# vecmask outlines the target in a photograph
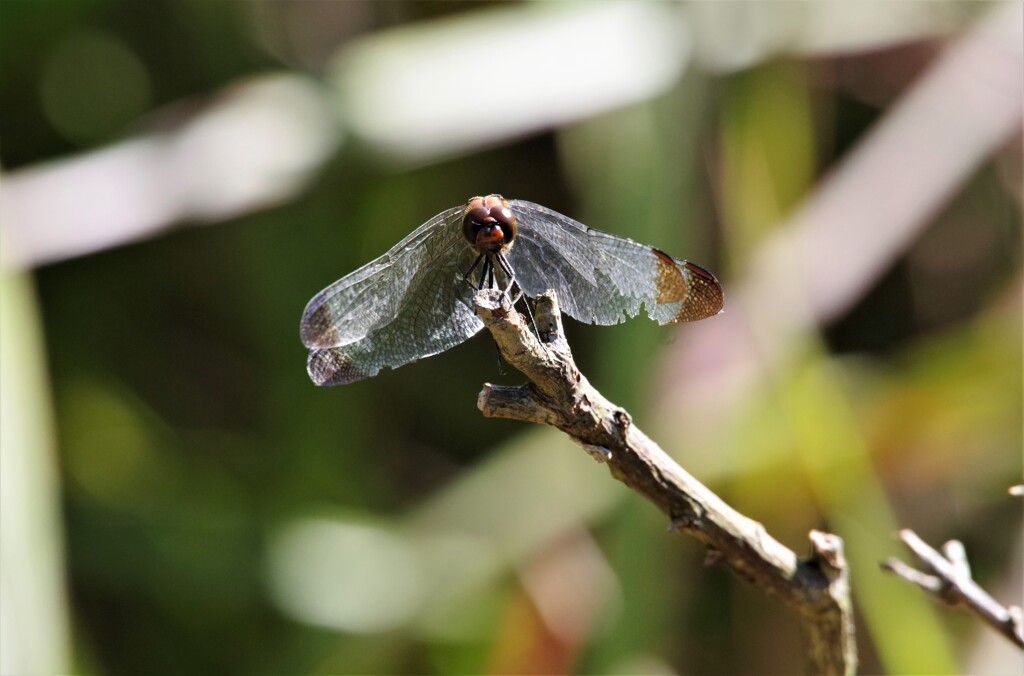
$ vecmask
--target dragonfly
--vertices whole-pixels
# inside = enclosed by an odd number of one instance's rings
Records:
[[[473,295],[481,288],[500,288],[506,293],[532,297],[554,289],[563,312],[583,323],[613,325],[638,315],[643,306],[650,318],[662,324],[700,320],[722,312],[724,289],[713,274],[695,263],[674,258],[654,247],[589,227],[539,204],[491,194],[438,213],[381,256],[326,287],[308,302],[301,319],[301,340],[308,349],[307,372],[314,383],[321,386],[349,384],[453,348],[479,332],[484,324],[474,311]]]

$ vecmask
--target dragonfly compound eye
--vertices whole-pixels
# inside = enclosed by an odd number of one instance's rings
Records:
[[[515,238],[517,229],[517,223],[514,215],[511,210],[504,206],[493,206],[489,212],[489,216],[501,226],[505,243],[508,244]]]
[[[489,210],[483,206],[479,206],[466,211],[463,221],[463,233],[465,238],[471,243],[475,243],[477,233],[484,225],[484,221],[489,217]]]
[[[468,210],[463,219],[463,234],[467,241],[475,247],[480,253],[494,254],[498,253],[510,243],[515,236],[516,230],[516,218],[507,207],[499,206],[488,208],[484,206],[479,206]]]

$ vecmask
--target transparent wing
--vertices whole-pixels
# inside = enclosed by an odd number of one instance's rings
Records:
[[[618,323],[637,315],[642,305],[650,317],[662,324],[702,319],[721,312],[724,292],[714,275],[693,263],[673,258],[655,248],[627,239],[592,229],[572,219],[534,203],[509,199],[508,204],[517,218],[518,233],[508,257],[521,288],[529,295],[536,295],[550,288],[555,290],[563,311],[579,321],[605,325]]]
[[[453,208],[435,216],[383,255],[324,289],[308,303],[301,320],[301,338],[310,351],[307,367],[311,379],[319,385],[345,384],[373,376],[385,367],[394,368],[418,359],[439,353],[463,342],[482,328],[482,323],[472,309],[473,289],[462,278],[476,258],[461,234],[462,208]]]

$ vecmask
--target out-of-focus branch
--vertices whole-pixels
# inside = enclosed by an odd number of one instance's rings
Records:
[[[678,411],[685,410],[683,424],[698,428],[722,424],[746,392],[789,355],[807,331],[831,321],[849,309],[921,232],[986,158],[1021,133],[1022,105],[1021,73],[1023,12],[1021,3],[994,3],[984,18],[953,43],[846,157],[832,169],[808,198],[760,249],[748,266],[747,278],[731,284],[729,312],[720,321],[699,323],[690,329],[687,341],[677,343],[674,363],[665,369],[661,416],[678,420]],[[683,407],[682,402],[700,402],[699,407]]]
[[[255,76],[236,82],[210,99],[197,114],[176,122],[176,128],[134,138],[91,152],[22,169],[4,176],[0,203],[0,227],[5,235],[1,263],[12,268],[25,268],[79,256],[152,236],[177,222],[211,223],[278,203],[296,194],[340,142],[339,131],[315,83],[299,75],[278,73]]]
[[[1003,607],[973,580],[963,544],[956,540],[950,540],[943,545],[943,554],[937,551],[926,543],[911,530],[905,529],[899,532],[900,539],[931,573],[918,570],[895,558],[890,558],[880,563],[882,568],[919,587],[947,605],[961,607],[974,614],[1020,647],[1024,648],[1024,629],[1022,625],[1022,609],[1016,606]]]
[[[669,518],[673,529],[696,538],[708,547],[707,563],[726,563],[744,579],[782,601],[800,616],[807,642],[809,669],[814,673],[853,673],[857,664],[847,567],[840,537],[812,530],[810,535],[812,554],[808,559],[798,559],[796,554],[771,537],[760,524],[737,512],[689,474],[633,424],[627,412],[605,399],[578,370],[563,335],[557,302],[552,291],[537,298],[536,324],[541,335],[550,338],[549,344],[542,344],[512,307],[508,298],[499,292],[481,291],[475,299],[476,307],[505,359],[529,378],[530,383],[517,387],[485,384],[477,403],[484,415],[547,424],[562,430],[596,459],[607,464],[612,475],[658,506]]]

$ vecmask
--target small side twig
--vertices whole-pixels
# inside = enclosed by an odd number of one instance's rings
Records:
[[[963,544],[955,539],[944,543],[941,554],[926,543],[910,529],[899,531],[899,538],[924,565],[928,572],[918,570],[896,558],[890,558],[880,563],[882,568],[919,587],[943,603],[955,607],[960,607],[974,614],[1018,646],[1024,648],[1024,633],[1021,608],[1017,606],[1003,607],[973,580]]]
[[[552,291],[538,297],[535,318],[538,331],[548,342],[542,344],[501,292],[485,290],[475,296],[475,309],[492,335],[506,361],[527,376],[530,382],[518,387],[485,384],[477,403],[484,415],[546,424],[559,428],[597,460],[607,464],[612,475],[659,507],[670,519],[671,529],[693,536],[708,547],[707,563],[726,563],[742,578],[780,600],[799,615],[807,644],[808,670],[820,674],[853,674],[856,668],[856,648],[847,568],[840,537],[816,531],[810,533],[812,555],[804,560],[770,536],[761,524],[737,512],[689,474],[633,424],[629,414],[603,397],[577,369],[563,334],[557,302]]]

